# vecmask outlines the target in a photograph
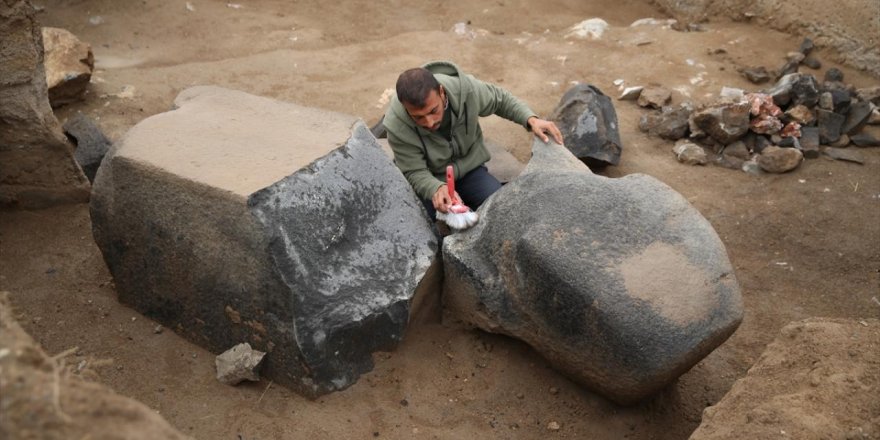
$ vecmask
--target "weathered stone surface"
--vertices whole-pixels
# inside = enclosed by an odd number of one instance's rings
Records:
[[[740,159],[744,161],[750,159],[750,154],[749,150],[744,142],[740,141],[735,142],[726,146],[723,151],[723,155],[734,157]]]
[[[810,108],[802,104],[791,107],[785,111],[785,115],[790,119],[804,126],[810,125],[815,122],[816,118],[814,114],[810,109]]]
[[[643,89],[638,98],[638,106],[660,109],[671,101],[671,92],[667,89],[658,85],[649,85]]]
[[[821,152],[832,159],[851,162],[860,164],[864,164],[864,156],[857,150],[852,149],[828,147]]]
[[[852,102],[852,96],[850,92],[846,90],[836,89],[838,90],[831,90],[830,92],[832,96],[832,107],[834,112],[844,115],[848,112]]]
[[[769,146],[763,150],[761,154],[757,157],[757,163],[763,170],[772,173],[782,173],[793,170],[799,166],[803,159],[803,154],[798,149],[792,148],[783,148],[775,146]]]
[[[392,349],[402,337],[412,309],[410,304],[437,287],[431,282],[419,284],[432,267],[437,244],[420,201],[364,124],[353,117],[276,101],[216,87],[196,87],[182,91],[175,102],[176,110],[147,118],[129,131],[109,152],[97,174],[91,208],[94,236],[115,281],[119,299],[216,354],[244,340],[267,353],[263,375],[311,398],[347,387],[372,368],[371,352]]]
[[[799,141],[802,152],[805,158],[810,159],[818,158],[820,154],[819,149],[820,144],[818,127],[801,127],[801,134]]]
[[[686,136],[689,128],[689,118],[692,112],[691,106],[686,105],[682,105],[675,108],[669,107],[665,107],[658,113],[653,112],[644,114],[640,119],[639,127],[641,130],[668,140],[677,140]]]
[[[817,109],[817,125],[820,131],[820,143],[827,144],[833,143],[838,140],[841,134],[841,129],[846,118],[840,114],[821,109]]]
[[[704,148],[692,142],[685,140],[679,140],[675,145],[672,150],[679,162],[690,165],[704,165],[708,163],[708,156]]]
[[[619,403],[631,404],[661,389],[722,343],[737,327],[743,315],[739,290],[724,247],[709,223],[680,195],[652,177],[636,174],[613,180],[592,174],[564,148],[535,141],[532,158],[523,174],[496,193],[480,208],[481,222],[470,230],[444,238],[443,251],[445,271],[444,303],[457,317],[487,331],[506,334],[526,341],[566,375]]]
[[[693,124],[720,143],[724,145],[730,144],[745,135],[749,129],[750,104],[744,101],[739,103],[728,103],[713,105],[696,111],[692,115]]]
[[[843,82],[844,78],[844,74],[836,67],[832,67],[825,72],[824,79],[826,81]]]
[[[617,116],[611,99],[604,95],[597,87],[586,84],[578,84],[567,91],[562,98],[550,117],[558,126],[564,138],[564,144],[574,155],[589,165],[594,166],[618,165],[622,151]]]
[[[877,423],[877,382],[880,353],[877,347],[880,336],[880,320],[873,318],[853,319],[810,318],[786,325],[743,378],[736,381],[729,392],[715,405],[705,409],[701,424],[691,435],[690,440],[721,440],[789,438],[796,439],[872,439],[880,436],[880,427]]]
[[[782,76],[772,88],[765,92],[773,97],[774,102],[780,106],[787,106],[791,101],[794,105],[803,104],[809,107],[815,106],[819,98],[819,89],[818,84],[812,75],[799,73],[790,73]]]
[[[106,138],[101,130],[92,119],[80,113],[78,113],[69,119],[63,126],[64,132],[75,145],[74,157],[82,169],[89,181],[93,182],[98,168],[103,158],[108,151],[111,145],[110,140]]]
[[[868,126],[858,133],[850,136],[850,141],[857,146],[862,147],[875,147],[880,146],[880,127],[874,126]]]
[[[66,140],[49,104],[43,60],[44,56],[41,31],[34,16],[34,10],[28,1],[20,0],[8,0],[0,10],[0,91],[0,180],[0,206],[15,206],[27,208],[40,208],[62,203],[79,203],[89,200],[89,183],[74,160],[72,147]]]
[[[640,95],[643,90],[643,86],[635,86],[631,87],[628,87],[623,90],[618,98],[620,100],[634,100],[638,99]]]
[[[811,54],[811,53],[815,47],[813,41],[809,38],[805,38],[802,42],[799,48],[799,52],[805,56],[803,57],[805,57]]]
[[[91,77],[94,66],[94,58],[90,45],[79,40],[75,35],[64,29],[48,27],[42,28],[43,43],[45,51],[45,63],[46,75],[50,104],[54,107],[81,100]]]
[[[751,82],[755,84],[761,84],[767,82],[772,78],[770,74],[763,65],[756,67],[751,67],[745,68],[740,70],[740,73]]]
[[[836,141],[828,145],[832,146],[830,147],[842,148],[848,146],[850,142],[849,136],[844,134],[844,135],[839,136],[841,137]]]
[[[245,380],[252,381],[259,381],[259,373],[257,369],[266,353],[261,351],[252,349],[249,343],[241,343],[216,356],[215,360],[216,376],[217,380],[228,385],[235,385]]]
[[[767,147],[772,145],[772,142],[765,136],[759,135],[755,137],[755,143],[754,147],[752,151],[759,154]]]
[[[864,101],[869,101],[876,105],[880,106],[880,86],[875,86],[871,87],[861,88],[856,90],[856,96],[859,100]]]
[[[808,56],[803,61],[802,59],[801,64],[815,70],[821,69],[822,65],[821,61],[818,59],[812,56]]]
[[[875,106],[870,101],[860,101],[850,106],[846,118],[840,130],[842,134],[850,135],[855,133],[865,126]]]

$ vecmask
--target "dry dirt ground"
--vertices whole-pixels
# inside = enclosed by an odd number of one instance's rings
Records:
[[[68,363],[88,362],[101,382],[150,406],[185,434],[204,439],[337,438],[590,438],[685,439],[699,425],[704,407],[716,403],[749,368],[786,323],[808,317],[873,318],[880,316],[880,149],[864,149],[865,165],[814,158],[789,174],[756,176],[717,167],[690,167],[675,162],[669,142],[645,136],[636,129],[641,110],[634,103],[615,101],[624,148],[621,165],[606,171],[612,177],[635,173],[650,174],[682,193],[711,222],[726,245],[743,291],[746,313],[742,326],[728,341],[659,395],[634,407],[619,407],[559,376],[527,346],[512,339],[438,323],[415,325],[396,352],[376,355],[377,367],[349,389],[311,402],[267,381],[230,388],[214,380],[213,355],[166,330],[157,333],[153,322],[117,302],[111,278],[92,239],[87,205],[38,211],[0,213],[0,290],[9,290],[21,324],[52,355],[78,346]],[[69,1],[42,0],[41,23],[68,29],[93,46],[98,67],[85,101],[57,110],[61,122],[78,111],[93,117],[114,141],[146,116],[168,110],[177,92],[191,85],[214,84],[288,101],[354,114],[372,124],[382,112],[381,96],[401,70],[435,59],[449,59],[483,79],[501,84],[546,116],[572,81],[588,82],[615,96],[613,81],[622,77],[628,86],[655,82],[676,90],[673,102],[710,100],[724,85],[756,90],[735,72],[742,65],[782,66],[784,54],[798,48],[801,39],[752,24],[709,20],[705,32],[679,32],[658,26],[628,27],[635,20],[660,15],[646,1],[614,0],[525,2],[521,0],[418,2],[237,0],[241,8],[216,0]],[[489,117],[484,124],[488,136],[503,143],[521,160],[529,158],[529,135],[508,122]],[[565,38],[568,27],[592,17],[601,17],[612,26],[598,41]],[[878,79],[827,61],[831,55],[818,51],[825,67],[839,67],[857,88],[878,84]],[[459,36],[450,30],[459,22],[471,22],[473,38]],[[561,429],[547,430],[552,421]]]

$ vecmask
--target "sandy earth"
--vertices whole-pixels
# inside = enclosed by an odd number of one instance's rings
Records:
[[[376,355],[377,368],[348,389],[311,402],[267,381],[232,388],[214,380],[213,355],[166,330],[156,333],[154,323],[116,301],[112,281],[92,238],[87,206],[79,205],[46,210],[0,213],[0,290],[9,290],[21,324],[52,355],[78,346],[68,363],[90,362],[101,382],[150,406],[185,434],[204,439],[333,438],[597,438],[684,439],[699,425],[703,408],[719,401],[746,372],[786,323],[808,317],[873,318],[880,316],[880,149],[863,149],[866,165],[811,159],[792,173],[757,177],[717,167],[689,167],[675,162],[669,142],[645,136],[636,129],[642,110],[632,103],[615,101],[625,150],[620,166],[606,171],[612,177],[638,172],[652,175],[681,192],[711,222],[726,245],[742,288],[746,310],[745,320],[733,337],[657,397],[630,408],[619,407],[561,377],[522,342],[433,321],[414,326],[396,352]],[[800,39],[746,23],[709,21],[704,32],[683,33],[655,26],[628,28],[633,20],[660,15],[647,2],[550,0],[539,4],[520,1],[387,2],[241,1],[238,10],[218,1],[193,0],[191,12],[184,1],[41,1],[43,25],[66,28],[93,45],[98,68],[85,101],[56,111],[62,122],[77,110],[90,115],[114,141],[144,117],[169,109],[177,92],[191,85],[212,84],[355,115],[372,124],[382,112],[381,96],[401,70],[434,59],[450,59],[482,79],[500,83],[546,116],[572,81],[590,82],[614,96],[613,80],[623,78],[628,86],[655,82],[676,90],[673,103],[708,100],[724,86],[755,89],[734,70],[740,65],[782,66],[785,53],[797,49]],[[483,124],[488,136],[503,143],[521,160],[528,160],[529,136],[511,123],[490,117]],[[604,18],[612,27],[598,40],[566,39],[567,27],[592,16]],[[877,78],[830,62],[831,54],[818,51],[825,67],[839,67],[857,88],[877,84]],[[469,21],[476,31],[473,39],[450,32],[455,23]],[[562,426],[558,431],[547,430],[552,421]]]

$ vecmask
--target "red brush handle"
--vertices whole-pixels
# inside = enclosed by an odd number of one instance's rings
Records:
[[[446,180],[449,197],[455,202],[455,191],[454,174],[454,170],[452,165],[448,165],[446,168]]]

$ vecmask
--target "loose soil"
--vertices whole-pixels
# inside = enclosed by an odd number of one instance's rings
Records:
[[[645,172],[681,192],[711,222],[726,245],[743,291],[746,314],[741,327],[728,341],[657,396],[631,408],[617,406],[562,377],[528,347],[512,339],[437,322],[414,325],[397,351],[376,355],[376,368],[347,390],[310,401],[268,381],[229,387],[214,380],[214,356],[117,302],[112,280],[92,239],[87,205],[0,213],[0,290],[9,290],[21,325],[52,355],[78,347],[69,364],[88,358],[112,361],[94,368],[101,382],[150,406],[183,433],[204,439],[331,438],[590,438],[685,439],[699,425],[703,409],[718,402],[755,362],[785,324],[808,317],[873,318],[880,316],[880,149],[863,149],[865,165],[821,159],[809,160],[788,174],[757,176],[713,166],[691,167],[675,162],[670,143],[638,132],[641,109],[631,102],[615,101],[624,148],[621,164],[604,172],[611,177]],[[674,90],[673,102],[712,100],[723,86],[757,90],[735,71],[741,66],[781,67],[786,53],[797,49],[801,39],[748,23],[709,20],[705,32],[679,32],[657,26],[628,27],[634,20],[660,15],[646,2],[631,0],[549,0],[539,4],[522,1],[376,2],[352,0],[338,2],[262,0],[240,1],[240,8],[214,0],[177,1],[47,0],[40,19],[44,25],[66,28],[94,47],[97,69],[84,102],[57,109],[62,122],[78,111],[91,116],[114,141],[143,118],[168,110],[176,94],[191,85],[214,84],[274,98],[355,115],[373,124],[383,111],[382,97],[401,71],[434,59],[450,59],[478,77],[502,85],[546,116],[573,81],[590,83],[616,97],[613,81],[621,77],[629,85],[661,84]],[[530,135],[512,124],[494,117],[483,121],[487,136],[501,143],[523,162],[529,158]],[[612,26],[599,40],[565,39],[569,26],[599,16]],[[831,62],[832,54],[818,50],[824,69],[840,68],[855,87],[876,86],[877,78]],[[462,37],[450,30],[458,22],[469,22],[474,34]]]

